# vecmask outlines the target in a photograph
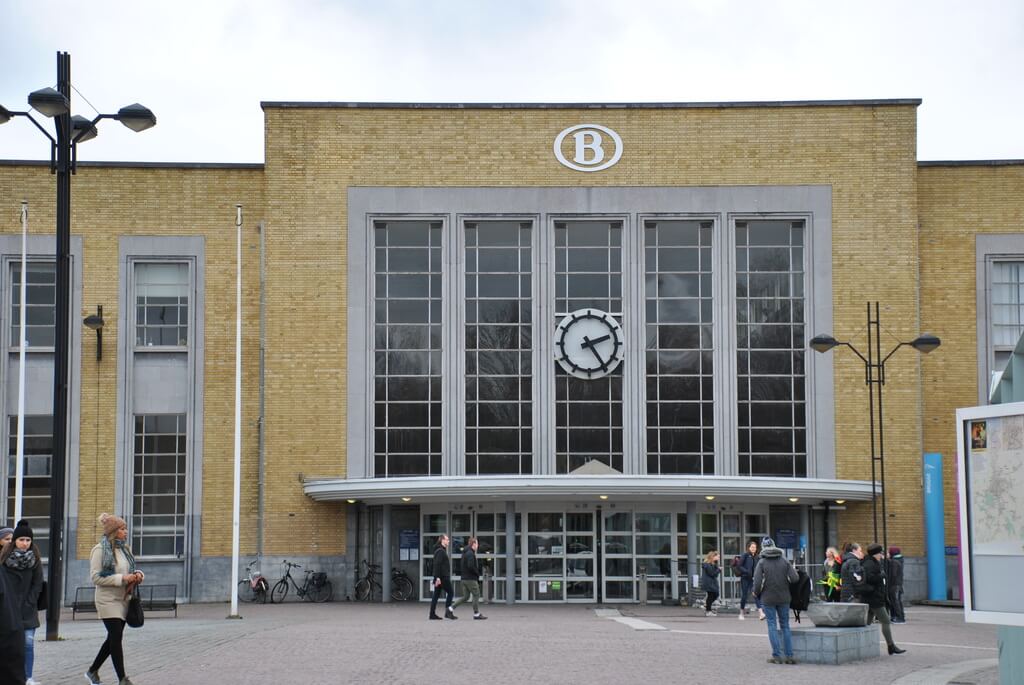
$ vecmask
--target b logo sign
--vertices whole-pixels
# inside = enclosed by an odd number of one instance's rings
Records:
[[[610,167],[619,161],[622,155],[623,145],[620,136],[609,128],[594,124],[580,124],[561,131],[554,141],[554,153],[559,162],[570,169],[585,172],[596,172]],[[563,145],[566,138],[571,135],[574,145],[574,155],[571,161],[563,155]],[[615,150],[608,150],[612,145]]]

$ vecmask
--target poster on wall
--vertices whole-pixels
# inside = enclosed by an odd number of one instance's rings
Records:
[[[960,548],[963,553],[965,619],[970,622],[1024,626],[1024,593],[1010,591],[1019,586],[1018,579],[1024,576],[1024,402],[957,409],[958,441],[958,476],[960,511]]]

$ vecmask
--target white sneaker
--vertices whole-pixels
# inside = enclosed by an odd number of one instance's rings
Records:
[[[717,613],[713,611],[706,611],[705,614],[706,617],[716,617]]]
[[[745,617],[743,612],[741,611],[739,615],[739,620],[745,620]]]
[[[26,685],[41,685],[40,683],[32,678],[30,678],[26,680]]]

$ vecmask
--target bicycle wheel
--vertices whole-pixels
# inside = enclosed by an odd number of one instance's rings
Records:
[[[329,601],[333,593],[332,583],[328,580],[324,580],[322,585],[316,586],[311,585],[307,593],[307,599],[313,602],[318,603]]]
[[[355,591],[355,596],[358,601],[366,601],[370,599],[372,592],[372,587],[370,581],[364,577],[356,586]]]
[[[250,602],[254,601],[254,595],[252,586],[249,580],[244,579],[238,582],[238,599],[242,602]]]
[[[392,590],[391,595],[394,600],[399,601],[406,601],[412,596],[413,586],[410,580],[404,576],[397,576],[392,578]]]
[[[279,603],[283,602],[288,592],[289,587],[286,579],[282,578],[273,588],[271,594],[271,603]]]
[[[261,604],[265,604],[269,595],[268,584],[265,578],[259,578],[255,588],[253,588],[253,602]]]

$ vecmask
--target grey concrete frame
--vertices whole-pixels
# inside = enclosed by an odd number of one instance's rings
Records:
[[[445,227],[442,252],[445,321],[457,320],[443,327],[442,378],[460,378],[465,360],[456,353],[462,348],[451,336],[465,320],[463,283],[453,277],[462,261],[463,232],[450,230],[466,220],[532,219],[536,228],[534,264],[547,259],[551,248],[546,237],[554,219],[613,218],[624,221],[623,259],[633,267],[625,272],[623,287],[623,305],[643,313],[642,233],[638,228],[645,217],[675,217],[713,220],[716,226],[713,256],[717,287],[723,295],[716,300],[715,339],[733,341],[735,334],[725,323],[735,321],[734,250],[734,232],[729,230],[737,220],[764,218],[806,220],[808,228],[803,260],[808,279],[806,336],[832,329],[832,195],[830,185],[798,186],[654,187],[418,188],[354,187],[348,188],[348,443],[347,478],[373,477],[372,430],[373,367],[372,305],[374,294],[372,220],[388,218],[441,220]],[[807,355],[808,388],[808,474],[810,478],[834,478],[834,397],[831,355]],[[734,456],[735,400],[735,358],[732,343],[717,348],[715,384],[716,474],[735,475],[739,469]],[[534,474],[553,473],[553,406],[542,390],[552,383],[550,335],[534,335],[534,372],[540,395],[534,406]],[[457,401],[448,401],[444,414],[442,476],[463,475],[463,431],[450,429],[462,425]],[[552,321],[550,272],[543,283],[534,269],[534,322]],[[627,473],[643,473],[643,435],[624,444],[624,468]],[[640,325],[628,334],[625,369],[644,369]],[[624,413],[642,407],[642,382],[635,380],[624,387]],[[447,387],[445,397],[454,400],[459,393]]]
[[[976,234],[975,258],[976,266],[976,313],[978,388],[978,405],[988,404],[993,360],[993,351],[991,339],[991,322],[989,318],[991,282],[991,266],[993,261],[1008,260],[1024,261],[1024,233],[1011,234]]]

